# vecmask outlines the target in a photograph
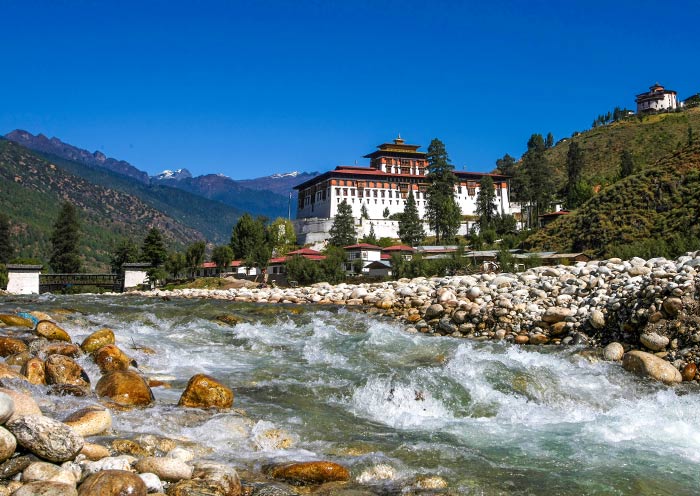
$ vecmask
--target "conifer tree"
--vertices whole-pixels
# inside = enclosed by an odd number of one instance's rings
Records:
[[[9,218],[5,214],[0,214],[0,264],[7,264],[14,253],[14,248],[11,235]]]
[[[634,162],[631,154],[628,150],[624,150],[621,154],[620,159],[620,177],[622,178],[626,177],[630,175],[634,172]]]
[[[369,219],[369,216],[366,204],[363,204],[361,208],[361,218],[365,219]]]
[[[347,204],[346,200],[343,200],[338,206],[338,211],[334,218],[333,224],[329,232],[330,235],[329,244],[333,246],[340,247],[348,246],[354,244],[356,241],[356,234],[354,224],[354,219],[351,206]]]
[[[405,208],[399,219],[398,226],[398,235],[402,242],[410,246],[416,246],[422,244],[425,234],[422,222],[419,216],[418,209],[412,191],[409,192]]]
[[[141,259],[150,263],[153,267],[157,267],[164,263],[168,258],[168,254],[160,231],[157,227],[152,227],[147,234],[142,244],[141,251]]]
[[[219,274],[228,267],[233,259],[233,251],[229,245],[221,245],[215,247],[212,252],[212,261],[216,263]]]
[[[582,181],[582,174],[584,161],[583,158],[583,152],[578,143],[574,141],[570,144],[567,154],[566,162],[567,172],[567,183],[565,188],[567,208],[572,209],[578,208],[582,203],[588,199],[590,187]]]
[[[481,233],[488,229],[494,228],[495,222],[498,214],[495,202],[496,198],[493,180],[490,176],[485,176],[481,179],[479,193],[477,194],[476,205],[476,213],[479,217],[479,227]]]
[[[553,147],[554,145],[554,138],[552,133],[550,131],[547,135],[545,143],[545,148],[548,149]]]
[[[457,181],[454,171],[454,166],[449,163],[449,159],[444,144],[437,138],[432,140],[428,149],[427,158],[429,163],[427,179],[431,182],[427,190],[427,199],[426,214],[429,225],[436,235],[436,243],[453,241],[461,223],[461,213],[459,207],[454,198],[454,186]]]
[[[528,151],[523,155],[522,166],[526,186],[525,199],[530,205],[530,215],[535,215],[534,219],[530,218],[529,222],[531,226],[537,224],[533,221],[540,214],[545,212],[551,202],[554,190],[551,167],[546,158],[545,153],[545,145],[544,140],[540,134],[533,134],[529,140],[527,145]]]
[[[386,208],[383,211],[383,216],[386,220],[390,215],[390,211],[388,207],[384,207]]]
[[[120,272],[123,264],[137,262],[139,259],[139,250],[137,245],[131,239],[125,238],[120,241],[113,249],[113,251],[110,257],[110,265],[112,273],[116,273]]]
[[[364,242],[369,244],[376,245],[378,241],[377,242],[376,234],[374,228],[374,224],[370,222],[370,230],[368,234],[364,239]]]
[[[50,239],[52,248],[49,263],[54,272],[59,273],[76,273],[80,271],[81,267],[81,262],[79,252],[80,226],[76,209],[71,203],[65,202],[62,206],[57,219],[54,225],[54,229]]]

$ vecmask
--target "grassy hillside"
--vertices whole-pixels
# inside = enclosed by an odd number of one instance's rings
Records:
[[[17,256],[47,260],[49,252],[49,237],[61,203],[69,200],[78,208],[82,225],[82,253],[86,270],[105,270],[108,266],[109,250],[114,242],[124,237],[129,237],[140,242],[149,227],[156,226],[162,231],[167,242],[171,247],[178,248],[195,240],[205,238],[203,233],[156,209],[136,196],[119,190],[98,185],[70,173],[61,167],[40,157],[23,147],[5,140],[0,140],[0,209],[10,217],[15,243],[19,250]]]
[[[680,126],[669,124],[698,119],[699,113],[690,114],[672,114],[661,116],[658,122],[667,124],[657,129],[658,133],[648,132],[650,128],[638,127],[630,139],[640,157],[644,157],[645,165],[639,172],[608,186],[574,212],[556,221],[528,238],[525,244],[528,248],[564,251],[586,251],[595,256],[646,256],[674,255],[690,249],[700,250],[700,145],[685,147],[654,163],[654,158],[670,147],[675,148]],[[599,157],[610,157],[609,152],[600,149]],[[629,128],[623,125],[615,133],[629,132]],[[600,171],[606,171],[604,165],[598,164]],[[601,136],[593,131],[594,137]]]
[[[633,156],[636,168],[642,170],[686,146],[688,139],[688,128],[691,127],[696,141],[700,139],[700,108],[694,108],[682,112],[635,117],[592,129],[560,143],[547,152],[547,158],[554,167],[557,186],[560,190],[566,182],[566,158],[570,143],[575,140],[583,151],[584,163],[583,178],[593,185],[606,185],[615,181],[618,175],[620,162],[620,155],[623,150],[629,150]]]

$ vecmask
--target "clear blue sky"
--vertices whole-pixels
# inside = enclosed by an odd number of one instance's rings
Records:
[[[0,93],[0,134],[19,128],[56,137],[75,145],[128,161],[152,174],[166,168],[187,168],[196,174],[220,172],[239,179],[293,170],[326,171],[340,164],[366,163],[362,156],[399,133],[409,142],[426,146],[433,137],[442,139],[457,169],[488,171],[505,152],[520,157],[531,134],[552,132],[557,140],[589,127],[594,117],[618,106],[634,107],[634,96],[658,81],[685,98],[700,91],[700,1],[676,1],[422,1],[264,1],[236,2],[5,0],[0,3]]]

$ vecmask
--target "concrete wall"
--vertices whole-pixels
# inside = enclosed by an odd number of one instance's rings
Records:
[[[124,289],[126,290],[135,288],[141,285],[146,283],[147,279],[147,270],[131,269],[126,269],[124,273]]]
[[[34,272],[32,271],[24,271],[20,272],[8,271],[8,280],[7,291],[12,294],[39,294],[39,271]]]

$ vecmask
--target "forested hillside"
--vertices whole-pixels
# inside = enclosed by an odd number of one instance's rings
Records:
[[[0,209],[10,218],[14,243],[18,250],[17,257],[32,257],[46,262],[49,246],[49,239],[52,227],[62,202],[71,201],[78,210],[82,226],[82,253],[85,270],[106,270],[108,266],[109,252],[114,243],[126,237],[140,243],[150,227],[156,227],[162,232],[167,243],[174,248],[179,248],[198,239],[206,239],[202,232],[156,209],[136,196],[122,191],[97,184],[72,174],[61,166],[44,159],[27,149],[6,140],[0,140]],[[209,220],[214,219],[218,213],[210,211]]]

